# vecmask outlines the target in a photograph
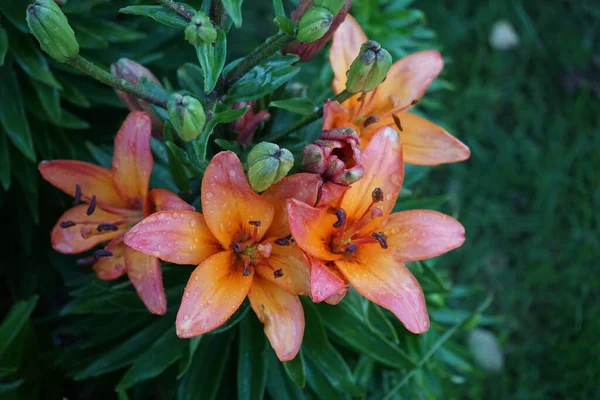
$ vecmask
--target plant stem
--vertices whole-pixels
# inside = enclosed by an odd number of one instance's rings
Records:
[[[77,55],[68,61],[68,64],[99,81],[118,90],[129,93],[146,101],[162,108],[166,108],[167,102],[167,98],[152,93],[140,85],[134,85],[106,71],[95,65],[81,56]]]
[[[324,107],[320,106],[314,113],[303,118],[293,125],[283,130],[273,134],[269,136],[266,140],[275,140],[280,139],[297,130],[315,121],[323,116]],[[334,97],[331,101],[337,101],[341,103],[353,96],[356,93],[351,93],[346,90],[344,90]]]
[[[210,7],[210,17],[215,26],[222,28],[224,24],[227,17],[227,14],[224,8],[221,0],[212,0]]]
[[[187,22],[190,22],[194,14],[187,9],[181,4],[177,3],[172,0],[157,0],[163,7],[172,11]]]
[[[226,93],[229,89],[234,84],[256,66],[276,52],[283,46],[294,40],[294,37],[284,32],[278,32],[278,33],[270,37],[262,44],[255,49],[250,53],[240,62],[224,77],[222,87],[219,91],[222,93]]]

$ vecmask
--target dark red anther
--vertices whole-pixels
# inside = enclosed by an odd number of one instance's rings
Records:
[[[93,195],[90,202],[88,209],[86,211],[86,215],[90,216],[94,213],[96,206],[96,195]]]
[[[288,246],[290,245],[290,241],[289,239],[284,237],[285,238],[280,238],[275,240],[275,243],[280,246]]]
[[[92,255],[87,257],[86,257],[76,260],[76,265],[79,266],[88,266],[93,264],[98,260]]]
[[[340,228],[345,224],[346,218],[346,213],[344,209],[340,208],[335,211],[335,214],[337,218],[337,220],[333,225],[334,228]]]
[[[279,278],[283,276],[283,272],[282,269],[278,269],[273,272],[274,273],[274,277],[275,279]]]
[[[96,250],[93,255],[96,259],[103,257],[109,257],[113,255],[113,253],[111,252],[106,250],[100,249],[101,250]]]
[[[244,249],[244,248],[243,244],[235,241],[229,245],[229,248],[233,249],[236,253],[241,253]]]
[[[67,228],[69,228],[76,225],[76,223],[72,221],[63,221],[61,222],[60,222],[59,226],[64,229]]]
[[[383,201],[384,199],[384,194],[382,189],[378,187],[374,189],[372,193],[372,199],[373,203],[377,203]]]
[[[251,272],[249,266],[247,265],[245,265],[243,271],[243,276],[249,276]]]
[[[364,127],[368,127],[368,126],[373,124],[379,122],[379,118],[376,116],[369,116],[365,121],[363,125]]]
[[[116,231],[119,229],[117,225],[116,224],[106,223],[102,223],[97,226],[97,231],[99,232],[112,231]]]
[[[354,244],[350,244],[350,245],[346,247],[344,251],[351,254],[356,252],[358,249],[358,247]]]
[[[417,104],[419,102],[417,101],[419,100],[415,99],[413,101],[412,99],[411,105],[413,105],[413,106]]]
[[[261,221],[249,221],[249,224],[254,226],[259,227],[261,226]]]
[[[403,130],[400,119],[396,114],[393,114],[392,116],[395,124],[397,128],[401,131],[403,131]]]
[[[78,184],[76,184],[75,187],[75,195],[74,199],[72,203],[73,206],[78,205],[81,201],[82,193],[81,186]]]
[[[383,232],[376,232],[372,233],[372,235],[379,243],[381,247],[381,248],[386,249],[388,248],[388,244],[387,243],[386,238]]]

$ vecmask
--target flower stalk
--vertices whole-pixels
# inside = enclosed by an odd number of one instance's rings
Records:
[[[163,7],[172,11],[187,22],[190,22],[194,14],[183,6],[183,5],[176,2],[172,0],[157,0]]]

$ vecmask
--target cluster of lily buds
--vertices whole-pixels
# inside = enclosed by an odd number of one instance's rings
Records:
[[[328,131],[323,131],[320,139],[306,146],[303,151],[302,163],[303,169],[307,172],[313,173],[321,175],[324,181],[330,181],[337,184],[347,186],[359,180],[364,175],[364,168],[362,164],[360,145],[360,139],[357,133],[353,129],[347,128],[336,128]]]

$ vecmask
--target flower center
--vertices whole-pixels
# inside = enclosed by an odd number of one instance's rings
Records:
[[[283,271],[280,269],[276,269],[270,264],[268,260],[271,256],[272,246],[271,242],[261,243],[258,240],[258,230],[261,225],[261,221],[249,221],[248,223],[254,227],[254,231],[249,239],[244,241],[233,241],[229,246],[237,255],[243,263],[242,272],[243,276],[250,276],[252,268],[256,269],[257,266],[262,265],[272,270],[275,278],[283,277]],[[275,242],[276,242],[283,240],[283,238]]]

